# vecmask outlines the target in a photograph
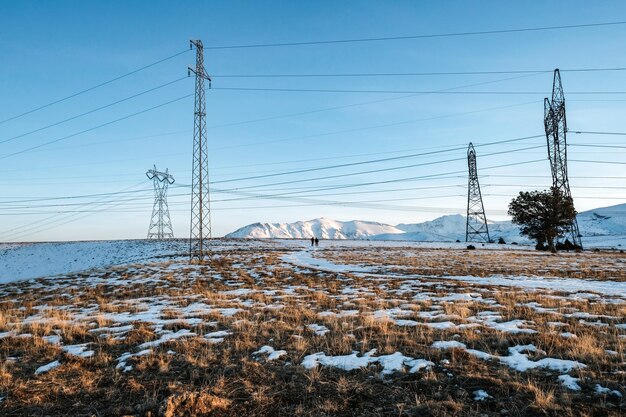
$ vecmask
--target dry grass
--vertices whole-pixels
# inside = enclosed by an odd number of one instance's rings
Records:
[[[329,416],[333,415],[394,416],[496,416],[570,416],[621,415],[626,406],[622,397],[595,394],[595,383],[624,393],[626,340],[614,325],[624,320],[626,304],[584,299],[571,300],[556,293],[507,290],[450,282],[407,289],[407,279],[374,279],[352,274],[335,274],[289,267],[280,260],[281,253],[251,250],[224,252],[209,265],[167,270],[170,262],[130,269],[119,267],[102,272],[96,286],[86,274],[49,281],[58,285],[49,291],[45,285],[29,288],[27,282],[0,287],[0,331],[15,331],[12,336],[0,338],[0,414],[8,416],[122,415],[133,416]],[[489,275],[502,272],[562,276],[581,276],[573,259],[584,269],[594,267],[593,277],[625,279],[624,270],[614,270],[625,261],[621,254],[583,254],[582,260],[566,255],[559,269],[550,268],[545,254],[516,252],[421,250],[407,257],[408,249],[370,249],[324,251],[324,256],[339,262],[389,265],[400,274],[414,274],[428,270],[431,275]],[[560,373],[538,369],[520,373],[496,362],[479,359],[461,349],[441,350],[431,348],[433,341],[456,340],[474,349],[505,357],[510,346],[534,344],[540,352],[528,355],[533,361],[546,357],[583,361],[588,367],[569,373],[580,380],[581,392],[565,390],[556,380]],[[383,377],[380,364],[349,372],[327,367],[308,370],[299,365],[305,356],[321,351],[333,356],[373,350],[379,355],[398,353],[435,362],[434,368],[411,374],[405,371]],[[474,320],[481,312],[494,311],[502,318],[497,321],[522,320],[537,333],[504,333]],[[197,335],[151,346],[152,353],[127,359],[128,372],[115,368],[124,352],[137,353],[141,344],[159,339],[165,331],[189,330]],[[88,358],[76,357],[42,338],[59,334],[63,345],[84,344],[95,354]],[[581,322],[572,312],[611,316],[601,320],[609,326],[600,327]],[[288,352],[275,361],[251,353],[266,345]],[[469,292],[481,294],[481,298],[439,302],[436,298]],[[223,330],[231,331],[220,344],[209,341],[203,335]],[[444,321],[477,326],[436,329],[427,324]],[[37,367],[59,359],[61,367],[34,376]],[[90,331],[102,327],[117,327],[130,324],[133,329],[122,333]],[[324,326],[330,331],[321,337],[307,327],[310,323]],[[473,392],[482,388],[492,397],[484,401],[475,401]],[[396,324],[396,319],[413,320],[424,324],[404,327]],[[191,309],[199,304],[211,308],[194,313]],[[550,311],[539,311],[528,304],[533,303]],[[223,312],[230,307],[240,309],[234,314]],[[71,299],[57,296],[72,290]],[[576,338],[562,337],[561,332],[576,334]],[[427,292],[432,294],[423,299],[415,296]],[[138,313],[136,321],[124,318]],[[16,295],[15,288],[29,289]],[[442,315],[431,319],[429,313]]]

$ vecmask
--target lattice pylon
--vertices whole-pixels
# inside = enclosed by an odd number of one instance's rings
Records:
[[[466,242],[491,242],[481,194],[477,171],[476,156],[475,149],[470,141],[467,154],[468,160],[468,198],[466,224]]]
[[[205,71],[203,59],[203,45],[201,40],[190,40],[190,47],[196,47],[196,67],[188,69],[195,74],[194,136],[193,143],[191,208],[190,249],[190,260],[196,260],[201,262],[209,256],[210,249],[211,229],[210,199],[209,190],[209,167],[206,125],[205,80],[209,80],[209,87],[211,79]]]
[[[174,183],[174,177],[168,173],[167,169],[163,172],[157,170],[156,166],[146,172],[146,176],[153,181],[155,198],[147,239],[156,239],[161,240],[174,237],[169,211],[167,200],[167,194],[168,186]]]
[[[559,69],[555,69],[554,73],[552,95],[552,100],[544,98],[544,125],[547,141],[548,155],[551,167],[553,186],[563,192],[564,195],[571,198],[571,194],[568,177],[567,158],[567,144],[566,140],[567,128],[564,93]],[[567,230],[566,237],[575,245],[582,248],[582,243],[577,221],[575,217]]]

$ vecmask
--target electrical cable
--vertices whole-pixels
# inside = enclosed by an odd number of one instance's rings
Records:
[[[188,52],[189,52],[189,48],[182,51],[144,66],[109,80],[67,96],[17,115],[0,121],[1,124],[8,122],[51,106],[94,90],[103,86],[107,85],[124,78],[169,60]]]
[[[113,106],[132,99],[157,90],[181,81],[189,77],[182,77],[175,80],[160,85],[116,101],[94,109],[88,111],[42,127],[36,129],[10,138],[0,141],[0,144],[6,143],[22,137],[48,129],[79,118]]]
[[[0,160],[21,154],[55,143],[101,128],[133,117],[165,106],[182,100],[194,96],[193,93],[160,104],[134,113],[87,129],[46,142],[18,151],[0,156]]]
[[[449,71],[427,72],[367,73],[324,73],[282,74],[212,74],[212,78],[308,78],[314,78],[319,77],[323,78],[342,77],[393,77],[416,76],[431,76],[484,75],[523,74],[532,74],[553,73],[555,69],[543,70],[507,70],[485,71]],[[614,67],[610,68],[588,68],[566,69],[560,69],[560,72],[600,72],[625,71],[626,67]]]
[[[546,91],[455,91],[425,90],[418,91],[414,90],[360,90],[338,89],[317,89],[295,88],[275,88],[247,87],[212,87],[212,90],[241,91],[281,92],[342,93],[390,94],[432,94],[455,95],[533,95],[546,96]],[[626,94],[626,91],[569,91],[567,95],[621,95]]]
[[[417,39],[438,38],[487,35],[511,33],[546,31],[568,29],[598,27],[613,26],[626,24],[626,21],[617,21],[615,22],[608,22],[567,25],[554,26],[532,27],[512,29],[506,29],[483,31],[473,31],[431,34],[410,35],[404,36],[378,37],[343,39],[338,39],[296,42],[268,43],[231,45],[205,46],[204,50],[238,49],[251,48],[280,47],[320,45],[373,42]]]

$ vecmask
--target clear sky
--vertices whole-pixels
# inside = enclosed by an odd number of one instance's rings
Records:
[[[543,130],[543,97],[550,94],[553,69],[626,68],[626,25],[542,31],[365,42],[254,48],[210,49],[222,46],[453,33],[626,21],[626,4],[621,1],[480,1],[314,1],[185,1],[92,1],[0,2],[0,241],[145,238],[153,203],[152,185],[144,173],[154,165],[173,174],[176,181],[168,193],[175,236],[188,237],[193,114],[193,78],[184,78],[195,57],[188,39],[204,41],[206,70],[213,76],[213,89],[206,92],[214,235],[219,236],[252,222],[287,222],[320,217],[412,223],[466,210],[466,145],[471,141],[477,146],[478,166],[488,219],[504,220],[507,204],[521,189],[546,189],[551,183]],[[579,211],[626,202],[624,189],[625,136],[572,134],[568,136],[572,193]],[[562,72],[570,130],[626,132],[626,94],[575,94],[582,92],[626,92],[626,71]],[[178,56],[88,92],[11,120],[6,120],[181,52]],[[388,161],[252,179],[244,178],[430,152],[438,153]],[[494,72],[490,74],[354,76],[375,73],[474,72]],[[349,75],[343,76],[244,78],[235,75],[306,75]],[[340,90],[344,92],[259,91],[267,89]],[[531,136],[539,137],[501,144],[494,142]],[[455,94],[416,94],[444,89]],[[498,92],[507,94],[462,94],[458,92]],[[538,73],[508,73],[521,70],[546,70]],[[126,117],[180,98],[159,108]],[[372,91],[405,91],[401,94]]]

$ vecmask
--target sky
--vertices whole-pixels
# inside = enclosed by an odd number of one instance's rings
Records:
[[[220,236],[253,222],[289,222],[324,217],[342,220],[360,219],[394,224],[419,222],[447,214],[465,214],[467,199],[467,143],[476,146],[479,177],[488,220],[505,220],[508,202],[522,190],[545,189],[552,184],[543,125],[543,98],[551,94],[553,69],[561,68],[567,108],[569,176],[577,211],[626,203],[624,190],[625,136],[579,132],[626,132],[626,70],[609,70],[625,67],[626,24],[551,30],[355,42],[237,48],[233,46],[476,32],[626,21],[626,3],[619,1],[592,2],[584,1],[469,2],[455,1],[313,1],[190,1],[177,4],[165,1],[102,1],[0,2],[0,237],[0,241],[78,240],[145,238],[154,202],[153,183],[144,175],[149,168],[168,169],[176,180],[167,193],[175,237],[189,237],[194,81],[186,69],[195,65],[195,51],[189,49],[189,39],[203,40],[205,66],[213,81],[206,93],[213,236]]]

